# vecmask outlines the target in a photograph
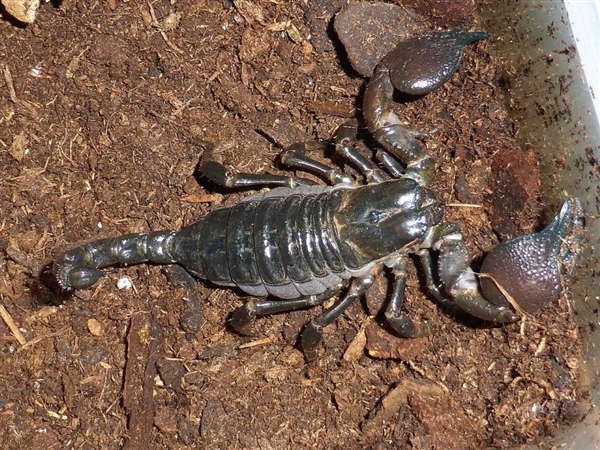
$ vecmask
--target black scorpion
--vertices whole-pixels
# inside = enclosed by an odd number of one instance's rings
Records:
[[[51,271],[61,289],[67,291],[91,287],[104,274],[100,269],[117,264],[126,265],[148,262],[181,265],[198,278],[208,280],[218,285],[237,287],[254,297],[276,297],[250,300],[232,314],[231,325],[240,332],[245,332],[257,316],[285,312],[317,305],[347,288],[341,299],[306,326],[301,336],[301,345],[308,360],[313,360],[325,326],[334,322],[350,304],[367,291],[378,274],[387,266],[394,275],[394,289],[385,311],[385,319],[394,331],[405,337],[423,336],[431,331],[427,323],[419,326],[402,312],[408,257],[414,253],[421,261],[429,291],[443,305],[453,304],[472,315],[491,322],[504,323],[517,321],[520,317],[502,300],[492,303],[481,296],[459,226],[444,222],[444,208],[427,186],[434,175],[435,162],[424,150],[418,139],[422,134],[403,126],[391,108],[394,88],[416,95],[431,92],[449,79],[459,67],[464,47],[471,42],[487,37],[485,32],[453,31],[424,35],[401,42],[378,66],[366,89],[363,110],[368,128],[382,148],[375,155],[375,163],[349,146],[356,133],[356,122],[341,125],[335,136],[335,151],[353,164],[364,175],[366,185],[309,157],[308,152],[321,144],[296,144],[283,151],[280,158],[284,165],[316,174],[331,182],[334,186],[322,186],[304,178],[267,174],[231,173],[221,164],[203,157],[199,165],[200,174],[224,187],[252,187],[268,185],[276,188],[264,193],[251,195],[235,205],[217,209],[182,230],[131,234],[111,239],[102,239],[65,252],[54,261]],[[557,277],[565,271],[563,261],[573,261],[577,254],[577,245],[564,246],[562,242],[579,243],[583,221],[581,205],[577,199],[568,199],[553,225],[552,233],[539,233],[526,236],[533,244],[517,250],[518,255],[543,247],[551,248],[538,259],[543,267],[540,278]],[[438,252],[437,275],[433,269],[432,252]],[[499,265],[512,266],[509,258]],[[499,247],[514,245],[509,241]]]

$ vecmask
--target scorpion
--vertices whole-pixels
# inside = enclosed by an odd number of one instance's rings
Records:
[[[453,305],[475,317],[498,324],[518,321],[520,317],[492,283],[487,283],[483,296],[458,224],[444,222],[444,207],[429,188],[435,171],[435,160],[426,153],[419,139],[425,134],[406,127],[392,110],[394,89],[413,95],[423,95],[440,87],[457,71],[467,44],[488,37],[487,33],[455,30],[418,36],[401,42],[378,65],[364,92],[363,114],[368,129],[381,148],[369,160],[350,145],[357,133],[357,121],[351,121],[340,126],[334,136],[334,151],[355,166],[363,181],[309,157],[309,151],[323,147],[321,143],[294,144],[279,154],[282,165],[311,173],[330,182],[327,186],[303,177],[270,174],[232,173],[223,165],[205,156],[212,154],[208,147],[197,166],[201,176],[225,188],[273,187],[269,191],[248,196],[233,206],[219,207],[181,230],[129,234],[114,238],[96,240],[63,253],[51,264],[51,274],[62,291],[69,292],[94,286],[107,266],[146,263],[179,264],[197,278],[222,286],[237,287],[253,298],[234,311],[229,321],[236,331],[246,334],[257,317],[315,306],[344,291],[343,295],[328,309],[304,326],[299,343],[308,361],[315,361],[324,327],[336,321],[352,303],[364,294],[386,267],[393,275],[393,289],[384,311],[385,320],[394,332],[403,337],[421,337],[433,331],[428,323],[417,324],[402,310],[409,257],[415,254],[422,266],[428,291],[442,305]],[[578,199],[569,197],[556,217],[546,230],[499,244],[486,269],[493,279],[502,280],[504,292],[511,293],[513,279],[528,280],[527,288],[517,289],[518,301],[525,304],[533,297],[542,305],[560,295],[564,277],[570,273],[577,257],[583,226],[582,206]],[[437,275],[432,254],[437,254]]]

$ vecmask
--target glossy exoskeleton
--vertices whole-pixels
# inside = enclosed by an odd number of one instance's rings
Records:
[[[182,230],[132,234],[110,239],[102,239],[65,252],[54,261],[51,272],[64,291],[89,288],[103,275],[102,268],[118,264],[127,265],[146,262],[181,265],[196,277],[224,286],[235,286],[254,297],[234,312],[230,324],[243,333],[257,316],[289,311],[316,305],[345,290],[340,300],[307,325],[301,336],[301,345],[309,361],[315,358],[323,327],[333,322],[372,285],[374,278],[386,267],[393,273],[395,286],[385,309],[386,320],[398,334],[408,337],[422,336],[430,331],[427,325],[417,326],[402,310],[409,254],[416,254],[421,261],[430,293],[441,303],[451,303],[479,318],[499,323],[519,320],[509,305],[493,303],[482,297],[459,226],[444,222],[444,208],[428,187],[434,173],[435,162],[423,149],[416,132],[404,126],[392,111],[393,86],[412,94],[424,94],[437,88],[455,72],[461,59],[464,45],[487,36],[484,32],[453,31],[422,36],[401,43],[378,66],[365,92],[363,111],[368,128],[383,149],[375,154],[375,163],[349,146],[356,133],[356,124],[348,123],[340,127],[335,137],[335,150],[363,173],[365,184],[337,170],[310,158],[307,152],[319,144],[296,144],[283,151],[280,162],[289,167],[311,172],[331,182],[333,186],[323,186],[304,178],[265,174],[229,173],[223,165],[209,159],[207,151],[199,166],[200,174],[224,187],[252,187],[268,185],[275,188],[267,192],[251,195],[235,205],[218,208]],[[581,215],[581,209],[570,208],[563,227],[565,237]],[[431,252],[437,252],[437,271],[433,266]],[[561,248],[545,257],[559,259]]]

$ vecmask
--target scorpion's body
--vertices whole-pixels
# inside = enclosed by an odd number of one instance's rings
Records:
[[[172,231],[126,235],[118,238],[101,240],[66,253],[56,262],[64,267],[85,267],[88,275],[92,266],[98,269],[117,264],[134,264],[144,262],[179,263],[198,278],[223,286],[236,286],[251,295],[261,297],[269,295],[283,299],[292,299],[321,294],[342,284],[349,279],[367,275],[378,262],[394,261],[400,252],[408,252],[408,244],[421,241],[430,228],[441,221],[444,212],[430,189],[421,188],[412,179],[399,179],[366,186],[339,184],[333,187],[301,185],[293,189],[280,187],[267,192],[250,196],[235,205],[218,208],[177,233]],[[383,224],[390,214],[394,214],[393,235]],[[360,225],[366,220],[379,226],[368,228]],[[366,249],[361,243],[367,237],[372,245]],[[80,287],[75,274],[71,274],[72,283]],[[89,284],[89,275],[83,278],[83,284]]]
[[[440,303],[454,306],[484,320],[502,323],[520,319],[509,306],[495,296],[494,304],[482,296],[458,225],[444,222],[443,208],[428,186],[435,172],[435,163],[416,138],[420,134],[403,125],[392,109],[394,85],[411,94],[424,94],[442,85],[457,69],[465,44],[487,37],[486,33],[455,30],[449,32],[427,35],[402,42],[377,67],[364,95],[363,112],[367,126],[381,148],[375,155],[375,163],[348,145],[357,132],[355,123],[342,125],[335,136],[335,151],[354,165],[365,178],[367,185],[307,156],[308,144],[297,144],[285,149],[280,158],[284,165],[311,172],[331,182],[331,187],[322,186],[309,179],[267,174],[229,173],[223,165],[211,160],[206,150],[198,169],[203,176],[224,187],[276,186],[270,192],[252,195],[232,206],[218,208],[182,230],[132,234],[110,239],[102,239],[73,249],[59,256],[52,265],[51,272],[61,288],[66,291],[91,287],[102,275],[101,269],[115,264],[160,263],[178,263],[197,277],[219,285],[237,287],[255,297],[276,297],[248,301],[234,312],[231,321],[233,327],[242,332],[259,316],[316,305],[348,286],[347,292],[334,305],[308,324],[302,335],[301,344],[309,360],[315,358],[323,327],[335,321],[347,307],[370,287],[376,275],[387,266],[394,276],[394,288],[385,310],[385,320],[398,334],[408,337],[422,336],[430,331],[429,326],[417,326],[401,311],[407,272],[408,254],[414,254],[421,260],[428,289]],[[495,259],[490,272],[502,277],[510,266],[519,275],[533,273],[529,285],[534,287],[559,286],[563,261],[572,261],[578,254],[576,242],[580,238],[583,220],[581,204],[575,199],[569,199],[546,232],[530,235],[515,245],[507,243]],[[434,270],[431,251],[437,252],[437,275]],[[515,254],[521,258],[517,268],[512,263]]]

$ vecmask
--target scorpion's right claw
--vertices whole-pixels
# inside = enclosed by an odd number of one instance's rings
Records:
[[[483,262],[481,271],[490,277],[482,277],[480,281],[485,298],[494,304],[510,306],[504,294],[497,286],[498,285],[526,312],[532,313],[549,303],[558,299],[564,288],[563,276],[571,274],[578,258],[581,248],[585,220],[581,201],[575,198],[569,198],[564,201],[560,211],[548,227],[540,232],[518,237],[502,243],[491,251]]]

